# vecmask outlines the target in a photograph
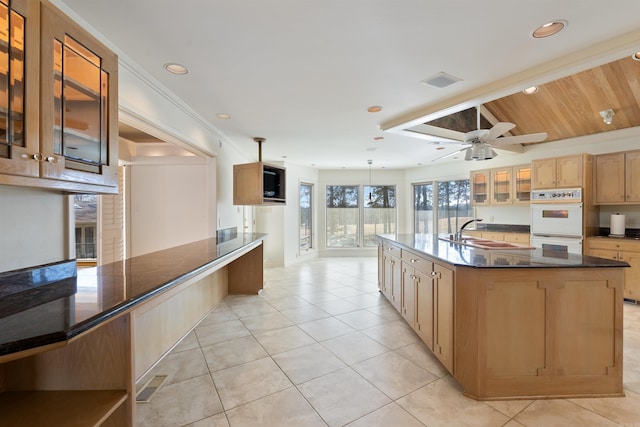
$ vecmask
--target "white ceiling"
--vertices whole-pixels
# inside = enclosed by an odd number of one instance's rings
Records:
[[[617,58],[640,50],[640,1],[636,0],[546,0],[526,1],[500,0],[214,0],[60,0],[80,16],[247,153],[258,153],[253,136],[266,137],[263,153],[264,160],[278,160],[323,168],[367,168],[367,159],[372,159],[375,167],[404,168],[427,162],[443,153],[424,141],[380,130],[393,124],[432,113],[442,115],[445,108],[496,98],[521,85],[542,82],[547,77],[588,63],[613,61],[601,47],[589,58],[588,51],[623,34],[635,44],[632,49],[612,42]],[[555,18],[569,21],[567,29],[549,39],[534,39],[529,35],[536,27]],[[442,90],[420,82],[442,71],[463,80]],[[183,77],[165,72],[163,63],[180,62],[191,71]],[[367,106],[382,105],[381,113],[367,113]],[[230,120],[217,119],[218,112],[232,115]],[[372,140],[383,135],[382,142]]]

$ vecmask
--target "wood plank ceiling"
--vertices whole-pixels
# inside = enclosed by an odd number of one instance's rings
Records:
[[[482,105],[499,121],[510,122],[517,125],[509,134],[516,135],[543,132],[547,132],[548,136],[544,142],[548,142],[632,127],[640,126],[640,61],[628,57],[539,86],[536,94],[528,95],[521,92],[489,102]],[[475,108],[429,122],[426,124],[466,132],[477,128]],[[615,114],[612,123],[608,126],[603,120],[599,111],[613,109]],[[483,129],[491,128],[491,124],[483,117],[481,123]]]

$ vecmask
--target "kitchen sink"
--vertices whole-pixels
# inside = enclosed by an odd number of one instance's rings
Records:
[[[495,250],[502,249],[534,249],[534,247],[527,245],[513,243],[509,242],[501,241],[496,241],[487,239],[471,237],[465,237],[463,236],[461,240],[457,240],[453,238],[443,236],[438,239],[467,246],[474,247],[482,249],[491,249]]]

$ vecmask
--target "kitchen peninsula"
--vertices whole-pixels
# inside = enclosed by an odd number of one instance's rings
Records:
[[[629,267],[625,262],[539,249],[484,249],[446,241],[430,235],[409,234],[396,236],[379,235],[379,286],[381,291],[464,389],[464,395],[480,400],[525,398],[623,396],[622,370],[623,298],[623,267]]]
[[[0,332],[0,424],[27,426],[52,425],[88,426],[105,425],[132,426],[134,420],[136,382],[168,351],[229,293],[257,294],[263,285],[263,233],[230,235],[228,239],[207,239],[101,266],[76,271],[74,260],[0,274]]]

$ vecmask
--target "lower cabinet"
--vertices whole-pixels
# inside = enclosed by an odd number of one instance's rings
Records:
[[[640,241],[629,240],[601,237],[593,237],[587,239],[587,255],[623,261],[627,262],[632,267],[624,269],[624,298],[640,301]]]
[[[454,360],[454,270],[408,250],[393,246],[385,242],[381,246],[379,257],[382,261],[382,268],[380,286],[382,292],[426,345],[449,371],[453,374]]]

